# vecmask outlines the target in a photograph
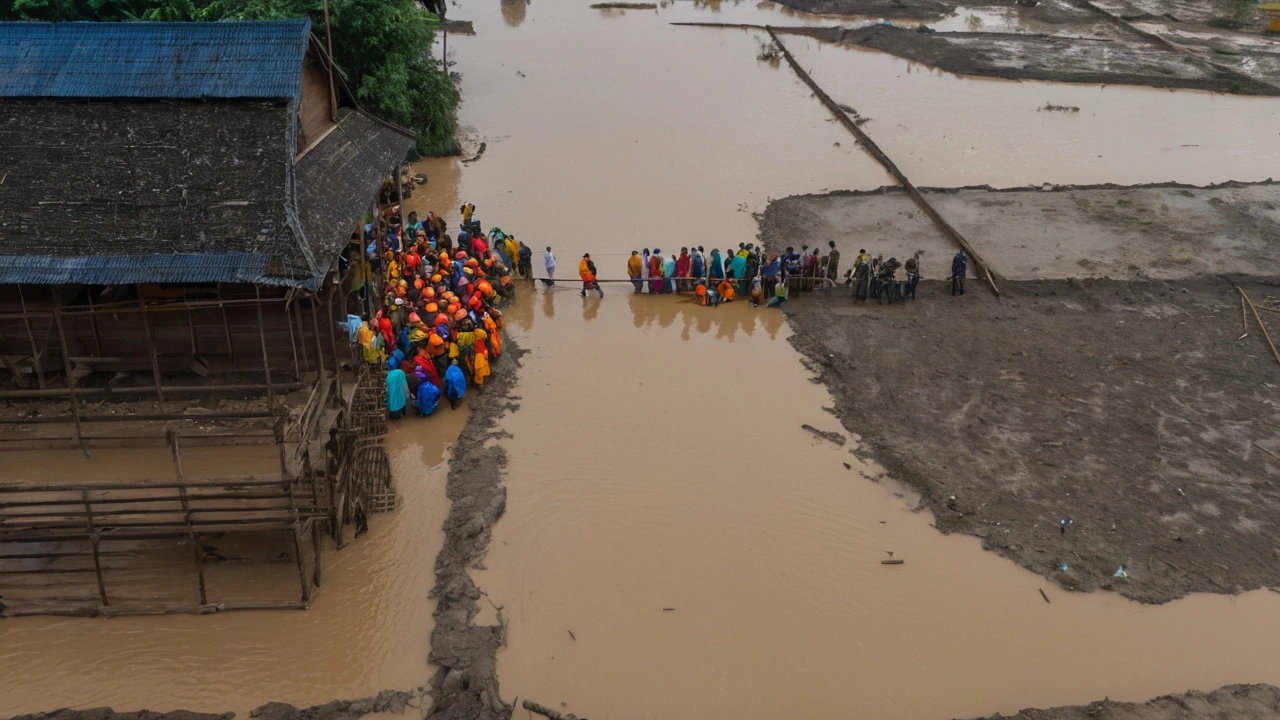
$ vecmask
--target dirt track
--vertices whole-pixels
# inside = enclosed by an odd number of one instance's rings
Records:
[[[1062,707],[1042,710],[1026,709],[1012,716],[993,715],[989,720],[1000,718],[1007,720],[1197,720],[1213,718],[1229,718],[1233,720],[1259,720],[1275,718],[1280,714],[1280,689],[1270,685],[1229,685],[1210,692],[1190,691],[1180,694],[1162,696],[1144,703],[1127,703],[1105,700],[1082,706]]]
[[[1161,603],[1195,591],[1231,593],[1280,585],[1280,488],[1280,435],[1273,426],[1280,369],[1255,327],[1242,341],[1240,298],[1225,280],[1170,283],[1075,281],[1005,283],[1000,301],[974,282],[968,295],[953,299],[944,283],[921,283],[918,301],[888,306],[853,304],[846,290],[817,293],[788,305],[796,331],[791,341],[837,398],[836,412],[847,428],[863,437],[859,449],[920,491],[940,530],[975,535],[989,548],[1071,589],[1108,588],[1142,602]],[[1277,293],[1276,287],[1250,283],[1245,289],[1255,298]],[[1123,566],[1129,577],[1112,577]]]
[[[506,413],[518,409],[517,398],[507,395],[516,382],[522,351],[508,338],[501,362],[502,370],[492,375],[482,396],[466,396],[472,408],[467,424],[452,449],[446,493],[452,507],[444,525],[445,541],[435,563],[436,583],[431,595],[437,600],[429,661],[439,667],[430,682],[433,705],[425,717],[455,720],[507,719],[513,710],[499,695],[495,664],[496,651],[506,639],[500,609],[498,626],[475,625],[481,594],[467,571],[482,561],[491,538],[491,527],[506,510],[506,489],[500,484],[507,460],[503,449],[487,445],[502,434],[494,430],[497,420]]]

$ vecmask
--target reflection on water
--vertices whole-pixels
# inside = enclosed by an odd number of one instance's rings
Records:
[[[519,26],[525,19],[527,5],[531,4],[532,0],[500,0],[502,16],[506,23],[512,27]]]

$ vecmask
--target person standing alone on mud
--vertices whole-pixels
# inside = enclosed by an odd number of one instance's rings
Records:
[[[602,288],[596,280],[597,274],[597,270],[595,264],[591,259],[589,253],[585,253],[579,265],[579,273],[583,283],[583,288],[580,294],[584,298],[587,292],[592,289],[596,290],[602,299],[604,295]]]
[[[556,266],[556,261],[554,255],[550,246],[547,246],[544,257],[544,261],[548,279],[547,279],[546,283],[547,287],[554,286],[554,278]]]
[[[962,248],[953,258],[951,271],[952,295],[964,295],[964,281],[967,270],[967,256]]]
[[[635,294],[642,294],[643,286],[643,268],[644,264],[638,252],[633,250],[627,264],[627,268],[629,277],[633,285]]]

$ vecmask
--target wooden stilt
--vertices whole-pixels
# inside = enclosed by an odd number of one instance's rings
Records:
[[[99,326],[97,320],[97,314],[94,310],[93,294],[90,288],[86,286],[85,291],[88,305],[91,311],[90,320],[95,342],[95,349],[98,357],[104,356],[101,336]]]
[[[300,374],[301,370],[298,355],[298,343],[296,335],[298,329],[300,329],[301,323],[297,319],[296,303],[291,300],[287,304],[284,314],[288,325],[290,336],[290,348],[292,352],[294,381],[300,380]],[[306,359],[304,353],[304,363]]]
[[[235,359],[233,346],[229,323],[225,305],[223,303],[222,284],[217,282],[216,289],[218,305],[221,315],[223,325],[225,341],[227,348],[227,356],[230,363],[234,365]]]
[[[318,588],[321,584],[322,578],[321,560],[322,540],[321,534],[313,523],[311,530],[314,559],[314,569],[312,581],[314,586]]]
[[[27,312],[27,307],[25,303],[25,299],[22,292],[21,285],[17,285],[22,309],[24,326],[30,344],[35,371],[38,383],[38,387],[42,390],[46,388],[46,383],[42,365],[42,358],[35,341],[34,335]]]
[[[88,490],[84,489],[81,493],[86,512],[86,523],[91,536],[91,540],[95,573],[99,592],[100,602],[103,607],[109,606],[109,602],[105,587],[100,558],[100,544],[99,537],[95,530],[93,520],[91,505]]]
[[[75,387],[76,381],[72,371],[71,363],[62,319],[61,302],[56,290],[53,290],[53,296],[55,325],[58,333],[63,364],[69,395],[75,430],[75,439],[87,458],[88,453],[84,443],[79,405]]]
[[[317,306],[318,304],[316,296],[312,294],[309,299],[310,311],[317,355],[317,371],[322,377],[326,370],[324,359],[324,353],[319,326]]]
[[[329,320],[331,357],[332,355],[335,365],[335,374],[337,393],[336,402],[341,403],[344,396],[342,377],[342,356],[339,352],[339,347],[336,334],[339,321],[334,316],[334,298],[341,290],[341,284],[332,284],[328,286],[327,301],[327,315]]]
[[[165,399],[162,384],[162,380],[152,326],[146,308],[142,284],[136,284],[136,289],[143,322],[156,391],[158,400],[163,403]]]
[[[186,317],[189,331],[190,341],[190,348],[193,359],[198,355],[198,343],[196,329],[194,323],[193,311],[189,306],[184,310]],[[188,303],[187,288],[185,286],[183,291],[184,297],[184,306]]]
[[[267,387],[268,401],[268,407],[273,409],[276,405],[274,388],[272,382],[268,354],[268,350],[266,342],[261,300],[260,287],[255,285],[255,297],[258,301],[255,305],[257,316],[264,375]]]

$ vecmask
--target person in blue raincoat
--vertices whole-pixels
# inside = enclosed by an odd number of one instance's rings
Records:
[[[427,379],[425,372],[417,371],[421,381],[418,388],[415,400],[415,406],[420,416],[425,417],[431,415],[436,409],[440,396],[440,392],[438,387]]]
[[[724,264],[719,249],[713,249],[711,253],[709,273],[709,277],[713,279],[722,279],[725,277],[724,272]]]
[[[455,357],[446,371],[444,379],[446,396],[449,400],[452,409],[456,409],[458,401],[462,399],[466,389],[467,381],[465,376],[458,364]]]
[[[387,372],[386,379],[386,399],[388,412],[391,419],[401,419],[408,401],[408,385],[404,371],[398,367]]]

